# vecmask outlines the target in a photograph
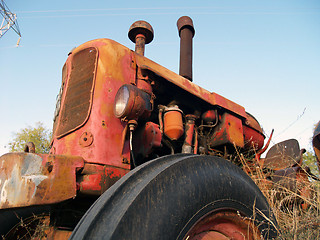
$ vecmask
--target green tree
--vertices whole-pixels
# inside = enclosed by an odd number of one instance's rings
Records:
[[[315,156],[313,152],[309,151],[307,151],[307,152],[303,154],[303,164],[304,166],[308,166],[313,174],[319,177],[319,172],[317,164],[317,161]]]
[[[320,177],[320,173],[318,167],[317,159],[314,151],[306,151],[306,152],[303,156],[303,164],[304,166],[308,166],[313,174],[319,177]],[[316,123],[315,123],[313,127],[313,132],[315,131],[317,127],[320,122]],[[310,142],[312,145],[313,136],[311,136],[310,138]]]
[[[35,145],[36,153],[48,153],[50,149],[50,143],[51,135],[52,135],[51,131],[46,128],[42,122],[37,122],[34,127],[32,126],[28,126],[13,134],[13,138],[8,144],[10,151],[11,152],[20,151],[24,151],[25,145],[29,142],[33,142]]]

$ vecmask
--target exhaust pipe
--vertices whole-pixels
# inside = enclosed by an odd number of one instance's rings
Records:
[[[179,74],[184,77],[192,81],[192,39],[195,33],[192,20],[191,18],[187,16],[183,16],[178,19],[177,24],[178,29],[180,38],[180,63]]]

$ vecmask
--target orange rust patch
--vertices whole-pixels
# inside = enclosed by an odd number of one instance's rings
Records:
[[[84,160],[80,157],[57,155],[53,155],[43,154],[39,155],[30,153],[9,153],[0,157],[1,168],[0,177],[0,209],[38,205],[56,203],[76,196],[76,171],[84,165]]]

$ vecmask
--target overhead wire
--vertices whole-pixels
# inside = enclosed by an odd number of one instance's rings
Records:
[[[306,106],[303,111],[300,115],[298,115],[297,119],[288,125],[288,126],[275,136],[276,137],[277,137],[283,134],[284,133],[297,122],[300,120],[305,113],[306,109]]]
[[[46,18],[69,17],[98,17],[105,16],[140,15],[165,15],[182,14],[186,14],[184,10],[192,10],[193,12],[187,14],[200,15],[255,15],[261,15],[294,14],[320,14],[320,8],[294,8],[290,9],[284,8],[264,8],[261,10],[256,8],[252,8],[232,7],[234,8],[226,7],[140,7],[142,8],[137,7],[135,8],[113,8],[91,9],[90,8],[84,9],[68,9],[46,10],[40,10],[20,11],[16,12],[21,14],[38,13],[74,13],[87,12],[85,13],[94,12],[103,12],[107,11],[111,13],[95,14],[78,14],[60,15],[30,16],[23,16],[23,18]],[[181,10],[181,12],[168,12],[168,10]],[[167,10],[164,12],[149,12],[153,10],[154,11],[163,10]],[[129,11],[131,12],[121,13],[121,11]],[[206,10],[206,12],[200,11],[198,10]],[[141,11],[143,12],[136,12]]]

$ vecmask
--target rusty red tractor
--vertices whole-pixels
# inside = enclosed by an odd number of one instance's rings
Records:
[[[28,143],[25,152],[8,153],[0,157],[0,234],[7,239],[32,239],[37,238],[60,239],[148,239],[274,239],[278,234],[277,223],[266,199],[252,180],[239,166],[238,153],[250,156],[258,162],[264,145],[265,137],[257,120],[241,106],[215,93],[207,91],[192,82],[192,42],[195,32],[191,18],[183,16],[177,22],[180,39],[180,70],[179,75],[144,57],[145,45],[153,41],[153,29],[146,21],[136,21],[130,28],[128,36],[135,44],[135,52],[110,39],[97,39],[83,44],[70,52],[62,71],[62,81],[55,112],[50,154],[35,154],[32,143]]]

